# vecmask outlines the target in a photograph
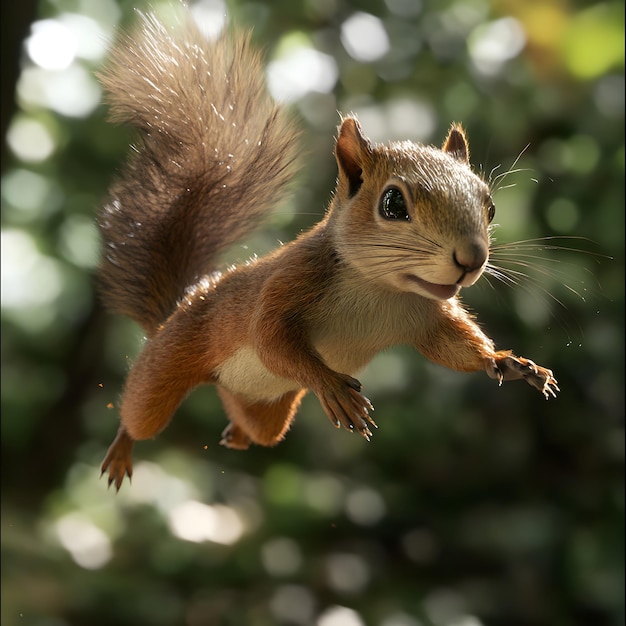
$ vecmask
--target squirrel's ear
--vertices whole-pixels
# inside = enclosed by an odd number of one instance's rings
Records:
[[[371,145],[369,141],[363,134],[359,123],[355,117],[350,116],[344,118],[340,127],[335,149],[335,154],[339,168],[339,172],[340,178],[345,177],[348,183],[350,197],[355,195],[363,182],[362,177],[364,161],[371,151]]]
[[[469,144],[464,130],[461,125],[455,123],[451,127],[447,137],[442,147],[443,151],[448,153],[456,159],[469,165]]]

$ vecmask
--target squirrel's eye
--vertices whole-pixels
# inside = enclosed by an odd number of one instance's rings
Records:
[[[397,187],[389,187],[381,196],[379,207],[379,211],[382,217],[388,220],[401,220],[410,221],[410,218],[402,192]]]
[[[489,223],[491,223],[495,216],[495,212],[496,208],[495,209],[495,204],[490,199],[490,203],[487,210],[488,210],[488,219]]]

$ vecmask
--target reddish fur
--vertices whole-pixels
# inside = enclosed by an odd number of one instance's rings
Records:
[[[459,371],[483,371],[500,380],[523,378],[547,395],[559,390],[551,372],[509,352],[498,352],[455,297],[443,301],[421,292],[414,279],[415,266],[429,268],[445,288],[461,270],[455,260],[461,250],[474,250],[478,241],[487,249],[489,190],[468,166],[469,147],[461,126],[453,126],[441,150],[406,142],[387,146],[370,144],[353,117],[343,119],[336,146],[338,185],[326,217],[306,233],[266,257],[216,276],[216,253],[247,234],[267,211],[271,198],[283,192],[293,160],[295,135],[280,110],[258,91],[260,64],[254,56],[249,87],[242,71],[248,55],[246,38],[221,39],[207,49],[220,60],[236,58],[233,83],[210,82],[213,89],[235,89],[247,105],[251,126],[265,129],[257,153],[242,153],[233,178],[218,176],[211,162],[211,145],[226,153],[236,136],[217,133],[210,116],[202,118],[193,138],[181,131],[196,113],[197,102],[183,90],[174,109],[161,109],[160,94],[137,82],[123,67],[159,47],[161,37],[180,37],[183,42],[172,47],[185,79],[207,80],[191,70],[185,50],[205,45],[189,24],[176,36],[156,26],[150,17],[150,27],[136,36],[153,44],[145,49],[129,40],[113,54],[116,62],[104,81],[118,114],[144,131],[142,149],[112,189],[113,204],[103,211],[101,222],[107,253],[101,267],[103,294],[115,310],[128,314],[142,324],[149,338],[127,377],[121,409],[121,426],[101,468],[118,487],[132,472],[131,454],[134,440],[155,437],[167,424],[186,395],[199,384],[215,384],[230,422],[221,443],[243,450],[251,443],[273,447],[284,437],[307,390],[314,392],[332,423],[370,437],[369,403],[353,375],[384,347],[409,343],[434,362]],[[389,182],[404,189],[413,218],[403,223],[386,223],[372,211]],[[163,139],[146,131],[144,100],[156,113],[166,111]],[[424,230],[444,253],[421,246],[409,260],[395,256],[396,249],[410,250]],[[151,80],[169,82],[173,76],[161,76],[150,58]],[[183,176],[173,162],[184,157],[188,159]],[[130,94],[141,88],[137,104]],[[482,268],[470,268],[477,278]]]
[[[284,437],[290,426],[305,393],[305,389],[289,393],[272,403],[250,403],[221,387],[217,386],[218,392],[224,407],[231,421],[230,425],[224,433],[223,442],[227,447],[242,449],[247,448],[250,442],[265,446],[273,446],[279,443]]]

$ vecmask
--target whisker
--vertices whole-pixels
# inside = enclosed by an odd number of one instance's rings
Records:
[[[515,187],[517,186],[517,183],[512,183],[510,184],[501,186],[496,189],[494,189],[494,194],[496,191],[500,191]]]
[[[567,320],[558,311],[570,311],[565,303],[550,291],[539,283],[524,273],[517,272],[510,276],[507,270],[500,268],[487,267],[484,274],[487,283],[493,290],[494,288],[489,279],[494,278],[499,281],[508,286],[523,290],[523,292],[535,297],[539,297],[544,303],[548,304],[552,302],[559,306],[556,312],[550,308],[549,313],[559,324],[559,325],[567,335],[569,341],[572,341],[571,336],[571,324],[574,323],[576,327],[576,331],[580,336],[585,334],[579,322],[574,319]]]
[[[520,168],[516,169],[510,169],[497,175],[493,180],[492,182],[495,183],[500,179],[502,178],[503,179],[507,176],[511,174],[518,173],[526,171],[532,171],[532,169],[528,168]],[[511,167],[514,167],[515,163],[514,165]]]
[[[521,271],[510,268],[501,268],[500,266],[499,271],[509,278],[509,282],[518,286],[524,287],[530,292],[529,284],[538,289],[557,303],[567,310],[567,306],[549,290],[537,281],[527,274]],[[584,302],[586,301],[585,297],[572,287],[562,282],[562,286],[578,297]],[[552,277],[549,272],[542,272],[542,268],[533,268],[545,276]]]
[[[530,146],[530,142],[522,149],[508,170],[497,175],[498,176],[493,177],[493,173],[499,166],[497,166],[491,170],[489,181],[489,186],[491,187],[494,194],[499,190],[507,188],[511,186],[503,187],[497,184],[500,179],[502,184],[509,174],[522,172],[523,171],[533,171],[528,168],[522,168],[514,169],[523,155]]]
[[[519,281],[513,276],[507,273],[504,269],[495,266],[489,265],[485,269],[485,275],[490,276],[505,284],[509,286],[513,286],[517,285]]]
[[[597,245],[596,242],[586,237],[578,236],[546,236],[544,237],[534,238],[498,244],[492,246],[492,250],[501,249],[521,249],[525,246],[529,248],[552,250],[561,250],[585,254],[600,259],[605,259],[612,260],[612,257],[597,252],[575,247],[571,247],[557,244],[560,241],[568,241],[583,242]]]
[[[501,166],[501,164],[499,164],[492,168],[492,169],[489,174],[488,179],[490,186],[493,181],[493,176],[496,170],[500,168]]]

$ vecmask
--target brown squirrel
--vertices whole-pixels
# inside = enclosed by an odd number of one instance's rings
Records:
[[[215,384],[230,422],[220,443],[241,450],[253,443],[271,447],[283,439],[307,390],[313,391],[333,425],[358,432],[369,441],[372,405],[353,376],[380,351],[392,345],[410,344],[435,363],[464,372],[483,370],[498,381],[524,379],[548,397],[557,395],[558,385],[551,371],[508,351],[497,351],[457,298],[460,289],[476,282],[487,265],[494,206],[488,185],[470,168],[468,143],[462,126],[453,124],[441,149],[405,141],[379,145],[367,139],[354,115],[343,116],[335,147],[339,181],[324,218],[307,232],[267,256],[219,272],[219,254],[250,234],[287,191],[298,152],[298,133],[285,110],[267,95],[261,59],[250,47],[249,35],[231,29],[209,42],[188,15],[175,25],[166,25],[152,14],[142,15],[140,26],[113,49],[111,61],[100,77],[115,121],[128,123],[140,130],[140,138],[98,218],[105,249],[98,274],[105,303],[114,311],[128,315],[142,326],[148,338],[128,375],[121,404],[121,425],[101,467],[118,489],[132,469],[131,453],[134,441],[154,437],[165,427],[184,397],[199,384]]]

